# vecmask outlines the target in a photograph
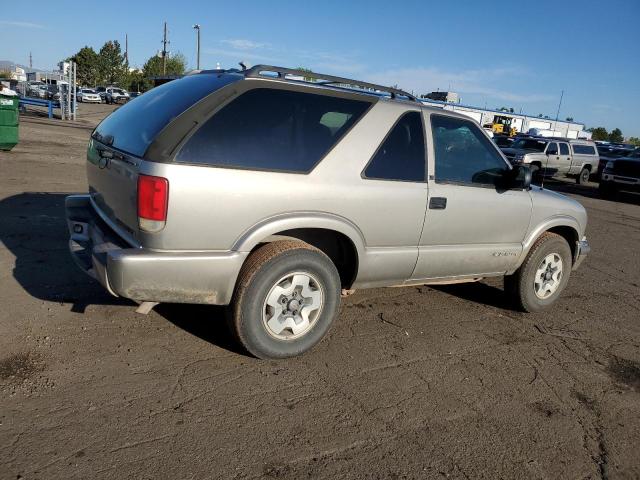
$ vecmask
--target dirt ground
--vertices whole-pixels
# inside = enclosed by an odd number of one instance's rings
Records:
[[[624,195],[617,202],[598,200],[596,184],[579,187],[569,182],[550,184],[586,205],[592,254],[573,276],[558,306],[546,314],[522,314],[509,309],[498,281],[466,285],[360,291],[345,300],[333,330],[317,349],[300,358],[276,362],[260,361],[244,355],[229,337],[219,308],[163,304],[147,316],[136,314],[133,303],[112,297],[77,269],[68,255],[63,206],[66,193],[87,191],[83,155],[93,125],[113,107],[81,104],[80,121],[72,123],[30,115],[22,117],[19,145],[10,153],[0,151],[0,479],[144,479],[267,478],[634,479],[640,474],[640,196]]]

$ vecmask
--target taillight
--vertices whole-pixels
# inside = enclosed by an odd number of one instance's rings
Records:
[[[150,232],[157,232],[164,228],[167,216],[169,185],[167,178],[145,175],[139,175],[137,184],[138,190],[138,196],[137,200],[139,225],[141,229]]]

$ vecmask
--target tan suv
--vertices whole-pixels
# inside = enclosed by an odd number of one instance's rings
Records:
[[[570,274],[589,251],[585,236],[587,218],[584,208],[575,201],[531,185],[528,167],[512,167],[478,124],[457,113],[426,107],[409,93],[349,79],[262,65],[247,70],[203,71],[157,87],[112,113],[93,132],[87,151],[88,194],[67,197],[66,205],[72,255],[80,266],[112,293],[151,306],[158,301],[229,305],[231,329],[250,353],[266,359],[297,355],[316,345],[327,333],[338,312],[341,292],[359,288],[471,281],[504,275],[507,290],[521,309],[534,312],[552,306],[566,285]]]

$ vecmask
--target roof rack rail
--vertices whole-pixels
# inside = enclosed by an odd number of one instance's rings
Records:
[[[314,79],[319,81],[310,83],[318,85],[327,85],[338,84],[347,85],[360,88],[366,90],[374,90],[380,92],[388,93],[392,99],[399,97],[403,97],[411,101],[420,102],[415,96],[402,90],[394,88],[337,76],[322,74],[304,70],[286,68],[260,64],[239,72],[250,78],[259,78],[265,72],[272,72],[277,74],[277,78],[283,79],[288,75],[293,75],[302,77],[305,79]]]

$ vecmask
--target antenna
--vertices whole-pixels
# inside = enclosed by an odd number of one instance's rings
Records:
[[[564,90],[561,91],[561,96],[559,102],[555,120],[554,125],[554,138],[555,136],[555,132],[557,127],[557,123],[562,102],[563,98]],[[544,182],[545,174],[548,168],[548,165],[549,157],[547,154],[547,157],[545,165],[545,170],[542,175],[541,186],[541,188],[544,188]]]

